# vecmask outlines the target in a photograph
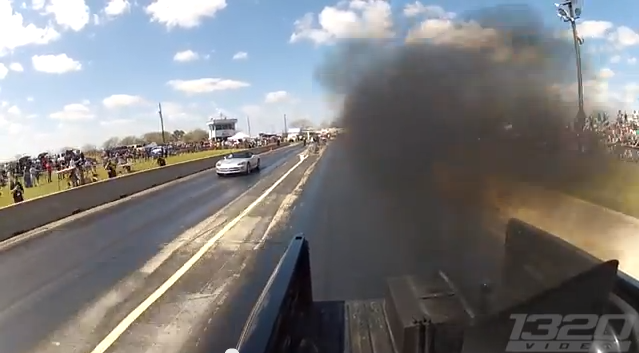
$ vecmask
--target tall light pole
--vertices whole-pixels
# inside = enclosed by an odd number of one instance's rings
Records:
[[[283,115],[284,125],[284,135],[288,133],[287,122],[287,118],[286,114]]]
[[[561,20],[571,24],[576,58],[578,93],[578,110],[574,125],[575,129],[581,134],[585,126],[586,120],[586,116],[584,108],[583,80],[582,73],[582,67],[580,46],[583,44],[583,39],[578,36],[576,24],[576,20],[580,18],[581,14],[581,8],[577,4],[577,0],[567,0],[563,2],[554,4],[557,8],[557,13]]]
[[[161,103],[158,103],[158,112],[160,120],[161,128],[162,140],[163,144],[166,144],[165,132],[164,127],[163,116],[162,112]]]
[[[253,135],[251,135],[251,130],[250,117],[248,116],[246,117],[247,121],[248,131],[249,137]]]

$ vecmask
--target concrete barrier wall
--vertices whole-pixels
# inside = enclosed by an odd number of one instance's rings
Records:
[[[639,247],[639,219],[558,192],[531,185],[518,183],[500,183],[501,190],[495,190],[503,196],[497,203],[505,216],[518,218],[539,228],[556,235],[596,257],[603,260],[616,259],[620,261],[620,269],[635,278],[639,278],[639,257],[636,252]]]
[[[131,195],[162,184],[215,167],[216,162],[220,160],[223,156],[216,156],[164,166],[114,178],[55,193],[47,196],[32,199],[0,209],[0,242],[25,232],[78,213]],[[250,150],[254,153],[262,153],[277,148],[276,144]],[[282,143],[281,147],[287,145]]]
[[[577,247],[602,260],[616,259],[620,261],[620,270],[639,280],[639,257],[636,252],[639,247],[639,219],[563,193],[527,183],[510,180],[500,177],[485,175],[480,180],[476,175],[469,183],[469,174],[461,167],[442,166],[437,169],[439,188],[451,197],[469,192],[478,192],[483,199],[489,201],[485,208],[488,214],[487,225],[493,227],[492,232],[498,237],[504,233],[504,226],[508,218],[517,218],[534,226],[559,237]],[[493,218],[492,210],[498,213],[499,217]],[[496,218],[504,222],[495,223]]]

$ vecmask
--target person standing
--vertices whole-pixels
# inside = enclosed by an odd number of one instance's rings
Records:
[[[13,197],[14,203],[19,203],[23,201],[24,201],[24,189],[18,178],[14,177],[12,177],[9,188],[11,192]]]
[[[117,177],[117,169],[116,164],[113,160],[113,158],[109,158],[106,163],[105,168],[107,171],[108,176],[109,178],[113,178]]]
[[[51,183],[52,181],[52,173],[53,169],[52,160],[48,160],[45,165],[45,166],[47,173],[47,179],[48,183]]]
[[[39,183],[38,182],[37,170],[36,169],[35,164],[32,163],[30,167],[29,168],[30,179],[32,184],[32,187],[37,187]]]

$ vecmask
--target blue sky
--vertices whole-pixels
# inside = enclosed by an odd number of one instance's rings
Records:
[[[484,0],[469,2],[460,0],[432,2],[361,0],[336,2],[316,0],[140,0],[133,2],[120,0],[0,0],[0,158],[69,146],[98,145],[111,136],[137,135],[159,129],[156,104],[163,102],[166,130],[203,128],[208,117],[220,111],[240,120],[240,128],[246,130],[246,117],[250,116],[252,131],[282,131],[284,113],[289,120],[306,119],[316,122],[331,120],[335,113],[325,93],[313,79],[313,70],[320,63],[327,48],[342,38],[369,36],[383,37],[406,35],[396,28],[421,27],[421,35],[430,38],[441,34],[444,23],[458,19],[465,11],[509,2]],[[589,1],[584,9],[580,32],[586,40],[584,48],[598,79],[586,82],[588,99],[620,109],[634,109],[639,86],[635,61],[639,54],[639,20],[630,15],[639,9],[637,0],[615,0],[615,6],[605,6],[603,1]],[[557,19],[552,2],[530,1],[531,5],[543,14],[548,25],[560,31],[569,28]]]

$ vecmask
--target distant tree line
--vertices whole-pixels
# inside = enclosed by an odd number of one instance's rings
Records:
[[[148,132],[139,136],[112,137],[103,142],[101,147],[104,149],[114,148],[115,147],[141,144],[146,145],[146,144],[155,143],[159,144],[163,143],[162,132]],[[198,142],[208,139],[209,135],[208,132],[202,129],[195,129],[187,132],[183,130],[175,130],[172,132],[164,131],[164,138],[166,142]],[[82,146],[81,150],[85,152],[92,152],[98,150],[98,146],[90,144]],[[63,148],[63,150],[68,149],[72,149],[70,148]]]
[[[140,136],[111,137],[104,142],[101,147],[107,149],[121,146],[156,143],[159,144],[163,143],[162,132],[148,132]],[[208,139],[209,135],[207,131],[198,128],[187,132],[183,130],[175,130],[172,132],[164,131],[164,137],[166,142],[198,142]],[[306,128],[315,127],[314,123],[307,119],[299,119],[289,122],[289,128]],[[82,147],[82,151],[87,152],[93,152],[99,150],[97,145],[88,144]],[[323,122],[317,127],[324,128],[330,127],[335,123]],[[69,147],[61,150],[73,149]]]

